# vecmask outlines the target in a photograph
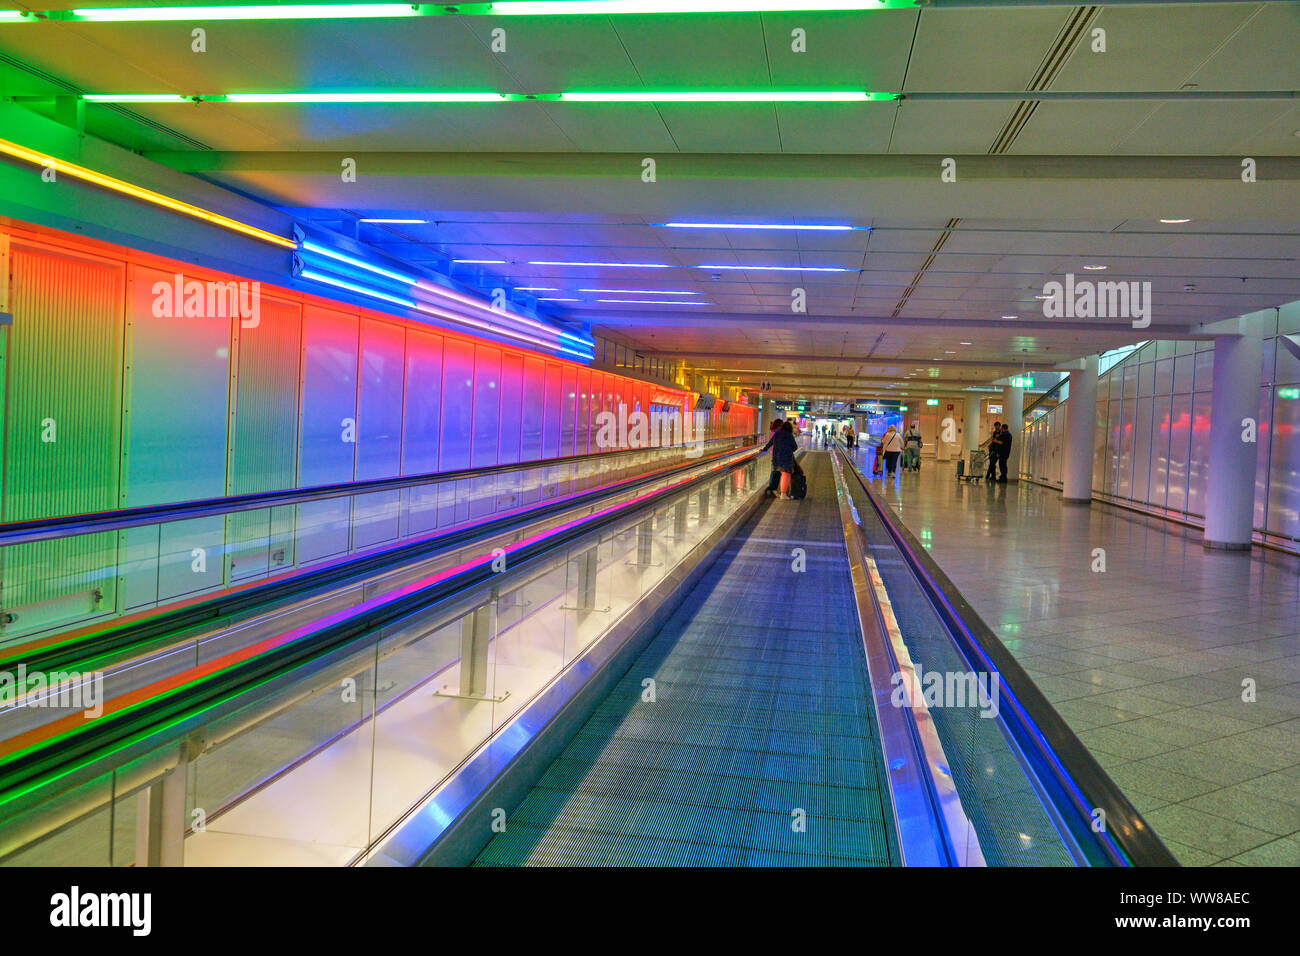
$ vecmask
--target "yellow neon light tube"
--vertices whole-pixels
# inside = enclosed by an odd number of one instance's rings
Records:
[[[159,193],[22,146],[0,138],[0,153],[63,173],[86,182],[198,219],[261,241],[291,249],[297,249],[294,241],[248,224]]]

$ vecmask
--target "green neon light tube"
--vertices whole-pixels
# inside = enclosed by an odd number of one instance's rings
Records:
[[[914,8],[913,0],[766,0],[641,0],[501,0],[490,5],[490,13],[497,15],[520,15],[543,16],[586,14],[596,15],[625,14],[808,12],[859,11]]]
[[[111,22],[134,22],[196,20],[332,19],[353,18],[390,18],[420,16],[421,12],[416,5],[395,3],[354,3],[348,4],[238,5],[234,6],[134,7],[110,8],[81,8],[71,11],[73,18],[86,21]]]
[[[815,102],[861,102],[893,100],[893,93],[830,91],[759,91],[649,91],[581,92],[558,94],[509,94],[481,91],[450,91],[315,93],[310,92],[203,94],[183,95],[171,94],[113,93],[86,94],[83,98],[88,102],[107,103],[191,103],[200,102],[314,104],[441,103],[492,103],[559,100],[577,103],[635,103],[688,102],[745,103]],[[809,226],[789,227],[774,226],[769,228],[815,228]],[[734,228],[747,228],[742,224]]]
[[[746,91],[739,90],[699,91],[630,91],[566,92],[561,95],[561,101],[594,103],[679,102],[748,102],[759,103],[782,102],[866,102],[876,100],[893,99],[893,94],[873,93],[861,91],[780,91],[768,90]]]
[[[84,94],[82,98],[88,102],[123,103],[172,103],[193,102],[195,98],[173,94]]]

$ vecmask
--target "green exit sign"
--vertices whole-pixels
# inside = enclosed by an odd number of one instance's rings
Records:
[[[1012,377],[1010,381],[1012,387],[1023,388],[1028,388],[1033,387],[1034,381],[1032,374],[1026,375]]]
[[[909,410],[907,405],[902,405],[898,408],[901,412],[905,412]]]
[[[1278,397],[1284,399],[1300,399],[1300,388],[1278,388],[1277,393]]]
[[[929,406],[937,406],[939,403],[937,399],[927,399],[925,403]]]

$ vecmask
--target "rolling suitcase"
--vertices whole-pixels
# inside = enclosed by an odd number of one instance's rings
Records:
[[[805,472],[799,471],[791,475],[790,492],[791,496],[796,499],[804,499],[807,495],[807,478]]]

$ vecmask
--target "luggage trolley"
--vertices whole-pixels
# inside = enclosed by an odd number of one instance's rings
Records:
[[[957,465],[957,479],[961,481],[980,482],[985,477],[987,466],[987,452],[983,449],[976,449],[969,451],[969,466],[964,469],[965,463],[959,459]]]

